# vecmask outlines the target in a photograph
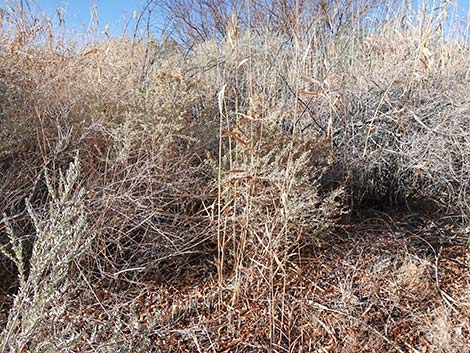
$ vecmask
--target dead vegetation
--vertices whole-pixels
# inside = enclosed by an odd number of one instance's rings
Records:
[[[421,9],[418,15],[404,5],[375,3],[353,10],[355,2],[292,2],[253,3],[251,10],[225,2],[180,1],[170,9],[165,2],[148,2],[166,9],[176,31],[174,38],[108,38],[75,45],[29,7],[12,6],[1,10],[0,65],[0,211],[4,215],[0,225],[1,352],[470,352],[470,258],[468,232],[470,168],[470,106],[468,99],[469,52],[466,34],[451,39],[444,30],[451,4]],[[196,14],[207,14],[209,27],[189,21]],[[230,14],[217,13],[217,8],[233,8]]]

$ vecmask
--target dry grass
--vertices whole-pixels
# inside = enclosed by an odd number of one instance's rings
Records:
[[[463,36],[449,41],[440,30],[447,8],[416,18],[404,8],[395,7],[396,13],[374,25],[362,16],[331,32],[325,31],[327,12],[305,32],[273,32],[273,27],[248,29],[243,17],[230,16],[219,29],[220,41],[204,40],[185,50],[170,40],[112,38],[75,45],[58,36],[45,21],[10,10],[3,14],[0,61],[0,211],[6,215],[0,224],[2,296],[0,303],[2,333],[1,352],[74,352],[79,351],[102,352],[470,352],[470,297],[468,231],[470,172],[470,106],[467,100],[469,51]],[[62,174],[78,154],[81,169],[79,173]],[[70,193],[78,184],[84,190],[77,197]]]

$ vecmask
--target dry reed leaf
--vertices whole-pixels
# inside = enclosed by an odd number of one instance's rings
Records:
[[[320,92],[313,92],[305,90],[303,90],[299,92],[299,94],[307,97],[317,97],[322,95],[322,93]]]
[[[242,173],[246,171],[247,170],[241,169],[230,169],[232,170],[228,170],[227,173]]]
[[[245,175],[247,176],[233,177],[229,178],[228,181],[230,183],[232,183],[240,181],[250,181],[255,179],[256,178],[251,175]]]
[[[223,115],[223,103],[225,91],[227,85],[225,84],[219,92],[218,95],[218,106],[220,114]]]
[[[98,49],[97,48],[93,48],[85,52],[80,55],[82,57],[84,57],[98,53]]]
[[[301,78],[303,81],[316,84],[321,85],[321,82],[320,82],[314,78],[309,76],[303,75],[302,74]]]
[[[252,120],[253,120],[253,119],[249,117],[247,117],[240,119],[239,124],[240,125],[242,125]]]
[[[249,59],[247,58],[245,59],[244,59],[238,64],[237,68],[239,68],[249,61]]]
[[[238,142],[243,145],[246,146],[248,143],[240,138],[237,133],[232,131],[233,132],[227,132],[222,135],[224,137],[229,137],[233,138]]]
[[[236,134],[236,132],[230,131],[231,132],[227,132],[222,135],[222,137],[234,137]]]

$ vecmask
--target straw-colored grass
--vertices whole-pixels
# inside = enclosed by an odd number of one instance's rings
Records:
[[[19,11],[19,4],[2,11],[0,45],[0,212],[4,215],[0,224],[0,302],[1,352],[465,352],[470,350],[470,296],[468,230],[470,174],[470,105],[467,97],[470,55],[464,24],[459,35],[448,34],[448,5],[414,14],[410,8],[391,5],[372,22],[370,8],[348,14],[343,25],[336,22],[344,8],[321,3],[319,7],[267,14],[259,7],[251,19],[244,8],[217,23],[216,36],[199,38],[190,32],[201,24],[174,22],[180,40],[130,37],[94,39],[75,44],[65,36],[62,22],[58,29],[32,11]],[[317,11],[316,21],[308,22],[308,11]]]

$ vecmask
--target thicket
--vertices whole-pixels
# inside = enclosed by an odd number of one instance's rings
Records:
[[[174,37],[121,37],[73,44],[46,20],[19,4],[1,10],[0,65],[0,213],[4,215],[0,228],[3,293],[16,293],[0,343],[1,352],[66,350],[77,346],[86,334],[58,320],[71,297],[104,284],[110,288],[133,285],[153,274],[187,266],[203,257],[213,257],[219,284],[219,302],[235,304],[250,299],[250,288],[256,288],[269,299],[259,305],[273,306],[286,291],[282,278],[298,257],[337,225],[345,214],[366,207],[426,208],[466,220],[469,214],[470,156],[469,50],[466,33],[456,36],[449,31],[448,5],[414,14],[410,8],[396,4],[345,2],[249,2],[249,7],[239,7],[237,2],[149,2],[139,20],[142,25],[155,9],[166,9]],[[105,337],[117,337],[120,328],[96,324],[88,343],[90,349],[124,351],[131,348],[110,339],[109,348],[104,347]],[[272,316],[265,335],[282,347],[282,331]],[[142,350],[150,349],[148,340],[141,339]]]

